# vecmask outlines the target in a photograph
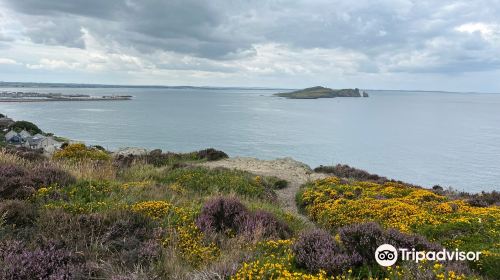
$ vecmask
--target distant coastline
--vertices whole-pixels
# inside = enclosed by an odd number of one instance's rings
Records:
[[[195,86],[181,85],[177,86],[161,85],[124,85],[102,84],[90,84],[68,83],[45,83],[23,82],[4,82],[0,81],[0,88],[131,88],[166,89],[195,89],[218,90],[232,90],[236,89],[241,90],[297,90],[293,88],[258,87],[232,86],[224,87],[226,86]]]
[[[14,92],[4,91],[0,93],[0,102],[10,103],[15,102],[37,102],[72,101],[116,101],[131,100],[133,96],[127,95],[96,96],[84,95],[80,94],[76,95],[65,95],[58,93],[48,93],[26,92]]]

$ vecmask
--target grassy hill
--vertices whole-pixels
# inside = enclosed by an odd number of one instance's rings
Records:
[[[363,97],[358,88],[352,89],[340,89],[336,90],[320,86],[315,86],[317,87],[313,87],[286,93],[278,93],[274,95],[291,99],[312,99],[325,98],[348,97]]]
[[[296,195],[296,202],[302,214],[287,210],[276,195],[288,185],[283,179],[231,168],[209,168],[204,165],[228,158],[225,153],[213,149],[181,154],[157,150],[145,155],[114,155],[101,149],[73,143],[46,159],[35,151],[0,148],[0,279],[329,279],[497,279],[500,274],[500,233],[498,225],[500,218],[500,195],[496,192],[473,195],[454,193],[441,188],[427,189],[392,180],[347,166],[319,167],[314,172],[322,172],[324,178],[305,183]],[[480,261],[427,262],[399,261],[395,266],[386,268],[378,265],[374,257],[375,249],[385,242],[401,248],[415,248],[419,251],[456,250],[481,251]]]

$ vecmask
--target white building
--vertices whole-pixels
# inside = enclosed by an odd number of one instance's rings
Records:
[[[23,131],[19,132],[19,136],[21,137],[23,141],[27,141],[28,139],[29,138],[33,136],[27,131],[25,130],[21,130]]]
[[[41,135],[37,135],[36,137],[32,137],[28,138],[24,146],[33,149],[41,149],[53,151],[57,149],[61,146],[61,143],[55,140],[53,137],[49,136],[48,137]]]
[[[21,138],[19,134],[13,130],[11,130],[5,134],[5,138],[6,142],[11,143],[21,143]]]

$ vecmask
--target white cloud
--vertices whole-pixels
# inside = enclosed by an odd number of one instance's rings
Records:
[[[339,75],[353,73],[361,70],[361,66],[364,62],[368,63],[366,55],[362,53],[340,48],[334,49],[316,48],[308,49],[292,48],[288,45],[271,43],[272,44],[263,44],[253,45],[256,51],[255,55],[235,62],[239,69],[249,73],[255,73],[261,75],[273,74],[274,75],[289,75],[293,76],[304,75],[312,75],[326,72]]]
[[[0,58],[0,64],[10,65],[14,65],[18,64],[15,60],[7,58]]]
[[[56,60],[54,59],[42,58],[39,62],[38,64],[26,64],[26,67],[30,69],[47,69],[51,70],[66,69],[77,69],[80,65],[79,63],[75,62],[68,62],[64,60]]]
[[[478,33],[484,38],[490,40],[496,38],[500,35],[500,25],[496,24],[487,23],[479,22],[472,22],[474,23],[469,23],[463,24],[455,28],[457,29],[454,29],[460,32],[470,34],[474,33]]]
[[[14,65],[18,64],[18,62],[12,59],[6,58],[0,58],[0,64],[10,65]]]

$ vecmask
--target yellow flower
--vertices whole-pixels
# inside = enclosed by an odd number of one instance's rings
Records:
[[[164,201],[146,201],[144,202],[140,202],[135,204],[131,206],[131,210],[135,212],[142,213],[154,219],[159,219],[164,216],[168,214],[168,212],[172,209],[173,205],[168,202]]]
[[[48,194],[52,188],[50,187],[41,187],[37,192],[37,196],[42,197]]]

